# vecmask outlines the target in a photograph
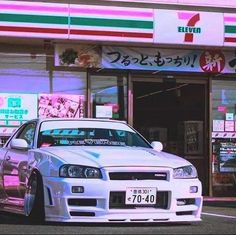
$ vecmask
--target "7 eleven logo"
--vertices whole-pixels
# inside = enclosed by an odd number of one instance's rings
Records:
[[[178,26],[178,32],[180,33],[184,33],[184,42],[193,42],[194,34],[199,34],[201,33],[201,29],[200,27],[196,27],[196,25],[200,20],[200,15],[199,13],[195,14],[196,13],[179,12],[178,14],[178,18],[185,21],[186,22],[186,26]]]

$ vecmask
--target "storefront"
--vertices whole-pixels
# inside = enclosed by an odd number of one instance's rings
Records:
[[[79,117],[112,118],[126,121],[137,129],[148,140],[161,140],[166,151],[182,156],[194,164],[197,168],[203,185],[204,195],[227,197],[235,197],[236,187],[236,92],[236,55],[233,48],[236,44],[236,27],[228,22],[236,22],[236,15],[218,12],[198,12],[145,8],[94,6],[67,4],[25,3],[24,7],[18,8],[17,2],[2,1],[2,7],[6,12],[0,14],[0,137],[2,145],[15,129],[26,120],[39,117]],[[186,28],[181,22],[187,19]],[[216,23],[225,27],[215,27]],[[86,24],[91,24],[88,30]],[[169,21],[162,21],[168,17]],[[55,17],[50,19],[50,14]],[[160,27],[155,26],[160,22]],[[227,35],[227,29],[231,34]]]
[[[213,118],[212,127],[212,193],[213,195],[221,197],[227,195],[236,197],[235,183],[236,177],[236,135],[235,130],[236,124],[235,120],[236,108],[236,94],[235,90],[236,86],[235,81],[235,77],[225,78],[215,78],[212,82],[212,120]]]

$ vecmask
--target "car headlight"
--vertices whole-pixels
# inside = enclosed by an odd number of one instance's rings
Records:
[[[173,178],[179,179],[184,178],[197,178],[198,176],[196,168],[192,165],[190,165],[186,166],[177,168],[175,168],[173,174]]]
[[[75,165],[64,165],[60,167],[59,174],[60,177],[71,178],[102,178],[102,175],[100,169],[92,167],[87,166]]]

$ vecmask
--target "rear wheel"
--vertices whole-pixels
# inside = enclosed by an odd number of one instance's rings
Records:
[[[45,218],[44,204],[44,200],[43,185],[42,178],[40,174],[36,172],[33,172],[29,179],[29,180],[25,196],[25,213],[28,217],[30,222],[35,223],[43,223]]]

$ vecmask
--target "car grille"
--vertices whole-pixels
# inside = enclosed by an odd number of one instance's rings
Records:
[[[110,180],[167,180],[167,173],[165,172],[110,172],[109,174]]]
[[[157,194],[156,203],[153,205],[126,205],[125,202],[125,191],[112,191],[111,193],[110,191],[109,208],[112,209],[133,209],[139,207],[151,207],[163,209],[167,209],[168,207],[168,192],[166,191],[161,191],[157,192]]]

